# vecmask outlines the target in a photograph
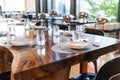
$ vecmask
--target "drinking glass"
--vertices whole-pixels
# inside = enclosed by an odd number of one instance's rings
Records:
[[[60,34],[59,26],[57,24],[55,27],[54,25],[53,34],[57,36],[58,35]]]
[[[8,27],[8,40],[9,40],[15,39],[16,35],[15,37],[16,30],[15,32],[15,27],[13,25],[12,27]]]
[[[76,31],[80,33],[80,37],[83,37],[85,33],[85,27],[83,26],[77,26],[76,29]]]
[[[45,45],[46,40],[45,39],[45,35],[44,31],[37,30],[36,41],[37,45]]]
[[[80,40],[80,33],[78,31],[74,31],[72,34],[72,40],[75,41],[75,42]]]

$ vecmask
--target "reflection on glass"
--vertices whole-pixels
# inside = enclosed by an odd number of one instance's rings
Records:
[[[37,53],[40,57],[41,55],[45,56],[45,48],[40,48],[38,50],[37,48]]]
[[[44,48],[38,48],[37,50],[37,54],[42,64],[43,63],[45,63],[43,64],[48,63],[48,59],[45,53],[46,49]]]
[[[54,44],[56,44],[60,43],[60,37],[58,36],[53,36],[53,40]]]
[[[44,0],[40,0],[40,12],[43,12],[43,2],[42,1]]]
[[[57,24],[56,26],[54,26],[53,30],[53,34],[57,36],[59,36],[60,32],[59,27]]]
[[[49,13],[52,9],[52,5],[51,7],[52,0],[48,0],[48,5],[47,3],[48,7],[48,11]]]
[[[46,40],[45,39],[45,35],[44,31],[37,30],[36,41],[38,46],[39,45],[45,45]]]
[[[54,9],[59,11],[62,15],[65,14],[70,14],[70,0],[55,0],[55,5]],[[67,5],[66,6],[66,4],[67,4]]]

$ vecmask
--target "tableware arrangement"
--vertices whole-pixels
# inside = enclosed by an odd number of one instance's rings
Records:
[[[63,42],[63,43],[53,45],[51,48],[51,50],[55,52],[68,54],[71,53],[69,54],[73,53],[77,53],[75,52],[71,49],[65,46],[66,43]]]
[[[37,45],[42,46],[40,45],[45,45],[46,39],[45,40],[45,35],[44,31],[37,30],[36,37],[36,41]]]
[[[53,30],[54,34],[53,32],[54,35],[59,35],[60,34],[60,30],[58,25],[57,25],[55,26],[54,26]]]
[[[66,47],[74,49],[82,49],[87,48],[93,45],[90,44],[92,43],[82,41],[78,42],[71,41],[71,42],[66,43]]]
[[[75,41],[80,41],[80,32],[78,31],[74,31],[72,34],[72,40]]]
[[[6,43],[10,46],[12,46],[17,47],[30,45],[32,44],[32,40],[30,39],[14,39],[16,40],[11,40]]]
[[[51,48],[52,51],[60,53],[74,53],[72,54],[78,53],[79,50],[87,49],[88,48],[92,46],[93,46],[93,44],[89,42],[81,41],[78,42],[72,41],[68,42],[65,42],[53,45]]]

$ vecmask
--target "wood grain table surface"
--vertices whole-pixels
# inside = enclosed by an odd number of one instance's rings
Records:
[[[43,77],[46,79],[44,80],[68,80],[70,71],[70,67],[78,63],[84,63],[82,72],[86,72],[87,70],[87,62],[88,62],[97,58],[103,55],[118,49],[120,48],[120,41],[116,40],[118,39],[108,37],[93,35],[86,34],[88,37],[88,41],[91,42],[95,42],[99,43],[100,46],[99,47],[93,46],[87,47],[89,48],[74,50],[70,52],[72,53],[61,53],[55,52],[51,50],[52,46],[56,44],[63,43],[71,41],[71,36],[60,35],[58,36],[52,35],[55,33],[51,31],[53,30],[47,30],[49,31],[45,31],[46,42],[44,46],[40,47],[41,46],[29,46],[15,47],[11,47],[4,43],[1,43],[0,50],[0,58],[3,58],[2,63],[0,63],[3,67],[0,66],[1,69],[4,73],[5,69],[5,64],[6,64],[5,60],[9,58],[4,57],[8,54],[12,54],[11,59],[12,57],[11,66],[11,70],[10,68],[11,74],[11,80],[32,80],[37,79]],[[2,40],[1,37],[0,40]],[[74,51],[76,52],[73,52]]]

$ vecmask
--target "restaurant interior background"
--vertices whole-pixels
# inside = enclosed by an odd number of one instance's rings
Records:
[[[41,12],[48,13],[52,10],[56,10],[59,11],[60,15],[62,16],[64,14],[69,14],[74,15],[77,19],[79,12],[83,11],[89,13],[90,17],[90,19],[94,20],[95,19],[98,17],[105,17],[107,18],[109,22],[116,22],[117,18],[118,10],[118,0],[16,0],[18,1],[14,0],[0,0],[0,4],[2,8],[2,11],[7,14],[8,13],[16,11],[17,13],[17,11],[22,13],[23,11],[26,12],[43,13]]]
[[[93,21],[97,19],[95,18],[102,17],[107,18],[110,23],[119,22],[120,22],[120,17],[119,19],[120,15],[119,16],[120,12],[120,8],[119,10],[120,4],[120,0],[0,0],[0,5],[2,8],[2,13],[3,11],[2,15],[9,15],[5,17],[11,18],[12,16],[10,15],[14,14],[18,14],[16,15],[20,16],[25,13],[26,14],[30,13],[30,14],[34,15],[35,19],[38,18],[38,13],[47,13],[49,14],[51,10],[56,10],[58,11],[60,15],[59,16],[61,17],[66,14],[69,14],[75,16],[76,21],[79,15],[79,12],[87,12],[90,16],[90,20]],[[74,74],[75,73],[70,74],[73,76]],[[1,19],[1,14],[0,17]]]

